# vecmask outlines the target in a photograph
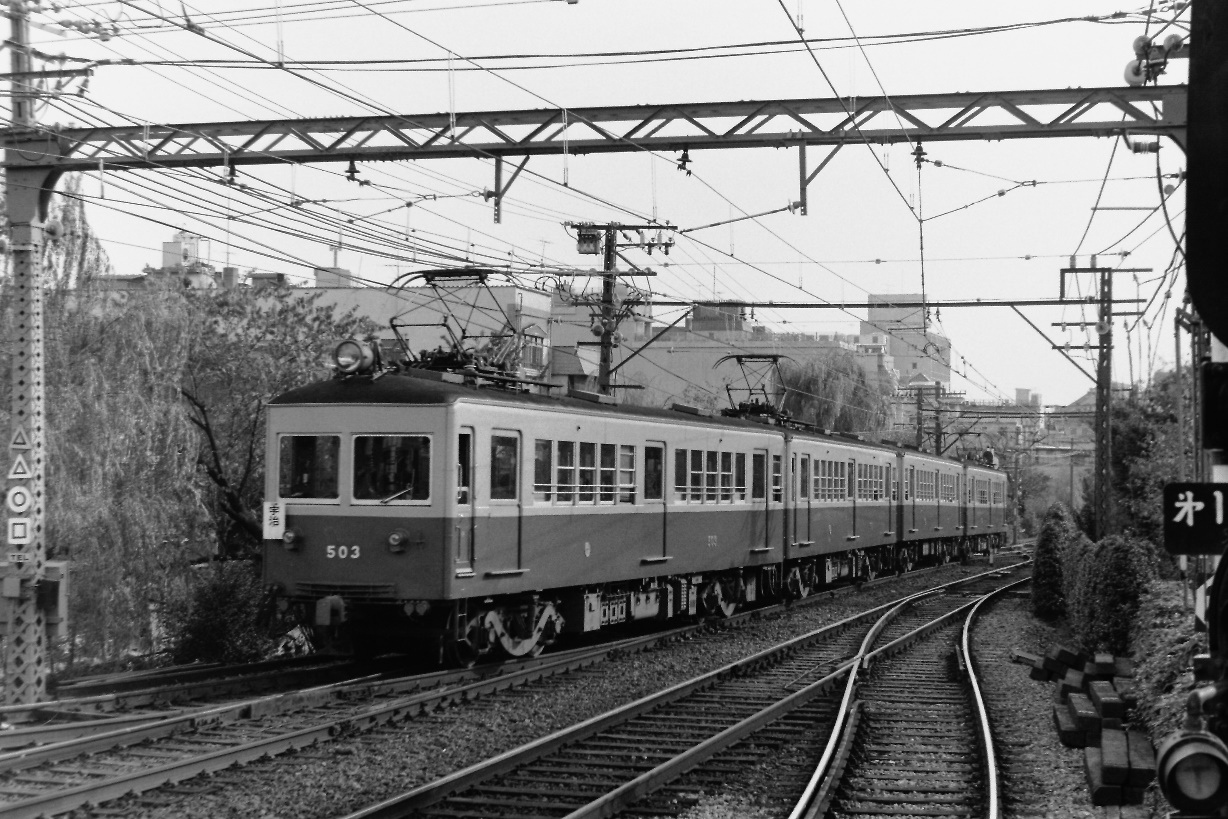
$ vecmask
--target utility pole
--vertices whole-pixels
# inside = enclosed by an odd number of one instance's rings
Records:
[[[619,247],[642,247],[651,253],[654,248],[661,248],[667,256],[674,239],[662,237],[662,230],[675,230],[671,225],[625,225],[613,223],[599,225],[590,223],[567,223],[577,229],[577,251],[582,254],[594,255],[603,254],[602,283],[602,294],[599,302],[600,352],[598,375],[598,389],[602,394],[611,395],[615,386],[610,381],[613,370],[613,352],[618,324],[624,316],[615,301],[615,283],[620,275],[616,266]],[[638,238],[620,243],[618,239],[619,233],[635,232]],[[656,238],[644,238],[647,230],[657,230]],[[650,271],[636,271],[633,275],[651,276],[655,274]]]
[[[942,409],[941,402],[942,384],[935,384],[935,408],[934,431],[934,454],[940,456],[944,450],[943,431],[941,423],[941,413]]]
[[[1112,326],[1113,318],[1112,277],[1114,273],[1142,272],[1138,269],[1101,267],[1097,265],[1097,258],[1093,254],[1089,267],[1077,268],[1075,256],[1070,258],[1070,266],[1060,271],[1060,296],[1065,298],[1067,274],[1090,273],[1098,276],[1098,314],[1095,326],[1099,338],[1096,386],[1094,496],[1094,539],[1099,540],[1111,533],[1112,524],[1113,496],[1111,481],[1111,468],[1112,356]]]
[[[1095,539],[1100,540],[1108,534],[1112,503],[1111,468],[1112,346],[1112,269],[1102,268],[1099,272],[1099,312],[1097,330],[1100,337],[1100,345],[1097,372],[1095,427],[1096,431],[1095,512]],[[1096,268],[1094,256],[1091,267]]]
[[[607,395],[612,394],[611,379],[611,369],[613,365],[613,334],[616,328],[614,305],[617,254],[616,229],[606,225],[604,232],[604,257],[601,308],[601,316],[602,332],[600,342],[600,352],[598,382],[600,392]]]
[[[4,660],[4,699],[7,704],[26,704],[45,700],[48,668],[44,614],[39,605],[38,588],[46,572],[45,518],[45,442],[42,245],[47,202],[59,174],[42,169],[16,169],[7,163],[13,162],[13,151],[6,150],[6,196],[12,254],[13,314],[10,339],[12,382],[12,432],[3,473],[5,480],[5,559],[2,592],[7,624]],[[12,3],[7,13],[11,21],[12,132],[31,131],[34,124],[34,77],[30,55],[28,9],[25,3]],[[56,138],[48,138],[47,152],[59,151]]]
[[[924,435],[923,430],[923,390],[919,385],[916,389],[917,405],[916,445],[917,450],[921,451],[923,447],[923,439]]]

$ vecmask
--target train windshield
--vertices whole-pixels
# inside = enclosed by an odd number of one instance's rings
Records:
[[[335,435],[285,435],[280,440],[279,496],[283,498],[338,499],[338,459],[340,447],[340,437]]]
[[[375,500],[385,503],[400,501],[427,501],[430,495],[430,438],[426,436],[387,436],[362,435],[354,437],[354,469],[353,498],[357,500]]]

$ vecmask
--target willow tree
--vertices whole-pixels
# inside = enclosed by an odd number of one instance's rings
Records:
[[[122,293],[86,289],[50,293],[47,314],[48,539],[49,557],[70,560],[70,660],[78,655],[93,661],[153,651],[157,643],[157,611],[182,594],[191,561],[215,548],[194,459],[195,432],[182,410],[179,388],[186,365],[192,315],[184,296],[174,292]]]
[[[852,353],[845,350],[832,350],[828,355],[811,357],[800,363],[785,360],[781,362],[781,386],[785,392],[784,406],[796,419],[823,428],[843,432],[876,433],[882,430],[887,421],[888,409],[885,393],[877,380],[871,381]]]
[[[339,315],[333,307],[319,304],[320,292],[281,287],[265,289],[210,290],[190,292],[187,297],[197,318],[191,336],[181,390],[188,419],[198,432],[192,451],[201,470],[211,484],[208,503],[214,517],[222,554],[233,557],[252,557],[261,540],[260,504],[264,494],[266,403],[281,392],[330,375],[330,355],[336,344],[345,337],[367,335],[376,325],[352,311]]]

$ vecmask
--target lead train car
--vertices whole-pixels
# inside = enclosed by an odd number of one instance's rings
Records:
[[[457,375],[426,372],[340,377],[284,393],[268,406],[265,582],[282,603],[299,607],[321,635],[345,634],[359,652],[393,649],[423,638],[462,665],[493,650],[516,657],[539,652],[563,631],[582,632],[629,620],[731,612],[742,603],[805,594],[842,576],[870,577],[883,570],[906,570],[924,556],[942,560],[1002,542],[1005,531],[1005,475],[985,466],[755,421],[476,388]]]

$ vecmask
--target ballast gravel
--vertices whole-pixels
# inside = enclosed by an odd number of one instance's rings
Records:
[[[1083,769],[1084,751],[1062,746],[1053,723],[1054,685],[1031,680],[1028,667],[1011,661],[1011,648],[1042,655],[1058,640],[1055,631],[1032,617],[1026,591],[1023,596],[1007,596],[979,618],[972,635],[972,648],[990,716],[999,768],[1002,774],[1004,819],[1074,819],[1101,816],[1103,810],[1092,805]]]
[[[332,819],[358,810],[746,656],[910,592],[988,569],[983,557],[963,566],[952,564],[922,576],[903,579],[735,627],[711,629],[689,639],[640,653],[623,656],[584,670],[552,678],[356,736],[342,738],[301,751],[193,779],[147,795],[128,797],[105,806],[126,816],[184,819],[230,817],[266,819]],[[758,771],[753,778],[761,784],[743,783],[689,814],[693,819],[776,815],[759,812],[766,802],[756,798],[756,787],[771,788],[771,771]],[[1032,683],[1017,665],[1004,670],[1015,675],[1021,686],[1034,685],[1043,700],[1049,688]],[[1006,650],[1019,642],[1022,626],[1017,623],[1002,632]],[[1035,719],[1032,730],[1043,730],[1049,721]],[[999,567],[1016,561],[1000,560]]]

